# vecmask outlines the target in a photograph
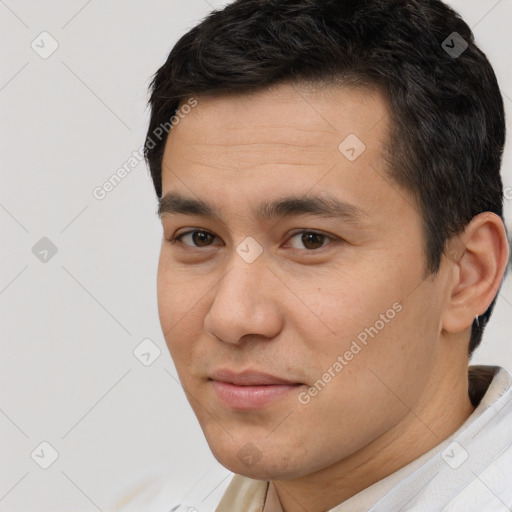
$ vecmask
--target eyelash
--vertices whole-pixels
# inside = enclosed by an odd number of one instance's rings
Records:
[[[334,241],[341,240],[339,239],[319,231],[304,229],[291,234],[288,240],[298,235],[307,234],[313,234],[321,236],[329,240]],[[181,240],[184,236],[195,233],[206,233],[213,236],[217,238],[214,234],[206,230],[199,229],[195,229],[184,232],[174,238],[166,239],[172,244],[178,242],[182,243]],[[303,250],[308,252],[312,252],[317,251],[325,247],[330,244],[326,244],[316,249],[297,249],[292,247],[292,249],[299,250]],[[200,247],[192,245],[182,244],[188,247],[194,249],[203,249],[211,246]]]

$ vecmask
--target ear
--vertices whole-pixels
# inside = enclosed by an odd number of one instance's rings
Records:
[[[454,333],[464,331],[472,325],[475,316],[483,314],[487,309],[498,291],[507,265],[509,252],[505,227],[500,217],[490,212],[483,212],[473,218],[462,234],[458,236],[455,245],[459,247],[458,256],[452,260],[453,269],[453,279],[449,290],[448,305],[444,312],[442,326],[445,331]]]

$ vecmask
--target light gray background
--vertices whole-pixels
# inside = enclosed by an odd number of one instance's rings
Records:
[[[155,284],[161,229],[156,214],[156,198],[144,163],[140,163],[100,202],[92,194],[143,145],[148,119],[146,108],[148,79],[163,62],[175,41],[210,11],[228,2],[209,0],[122,0],[56,1],[0,0],[0,158],[1,168],[0,191],[1,262],[0,269],[0,512],[59,512],[108,510],[114,499],[137,482],[167,473],[169,508],[184,498],[201,510],[209,510],[225,488],[227,474],[213,458],[180,387],[159,326]],[[510,64],[512,0],[459,0],[450,2],[474,29],[479,45],[487,53],[497,72],[508,112],[507,129],[511,132],[512,76]],[[512,371],[512,344],[509,338],[512,309],[512,285],[509,278],[502,289],[495,313],[473,362],[499,364]],[[162,353],[149,367],[134,356],[133,350],[148,337]],[[59,251],[42,263],[31,250],[42,237],[48,237]],[[507,145],[503,173],[509,196],[505,211],[510,221],[512,196],[511,146]],[[58,44],[57,50],[45,60],[31,47],[32,42],[47,52],[53,43],[42,32],[47,31]],[[59,457],[47,470],[40,467],[52,454],[41,442],[51,443]]]

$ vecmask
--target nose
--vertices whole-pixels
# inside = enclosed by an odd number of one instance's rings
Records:
[[[259,261],[249,264],[241,260],[228,270],[217,286],[211,306],[204,320],[204,326],[207,332],[224,342],[238,345],[248,338],[267,338],[272,339],[278,335],[282,327],[282,315],[278,306],[278,291],[277,280],[263,262]]]

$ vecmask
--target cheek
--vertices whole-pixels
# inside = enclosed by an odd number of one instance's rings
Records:
[[[173,318],[177,315],[176,307],[180,305],[176,302],[177,291],[174,287],[172,274],[165,269],[161,257],[158,269],[157,280],[157,289],[158,311],[163,333],[167,341],[168,334],[173,324]]]
[[[386,395],[386,384],[396,391],[401,391],[405,381],[416,383],[403,391],[406,396],[413,396],[422,382],[427,379],[435,357],[434,342],[437,338],[437,323],[436,310],[430,306],[435,300],[435,294],[430,283],[424,281],[418,286],[418,276],[393,275],[381,273],[379,282],[376,275],[340,275],[319,287],[314,288],[315,293],[310,295],[308,300],[309,314],[295,316],[298,331],[306,349],[304,357],[308,366],[307,373],[310,385],[319,380],[331,382],[322,393],[327,401],[336,400],[336,396],[359,397],[356,401],[381,394]]]
[[[396,310],[400,308],[401,291],[397,284],[387,283],[378,284],[372,276],[353,273],[349,276],[341,272],[335,276],[325,280],[320,287],[314,287],[314,293],[309,292],[306,284],[295,293],[303,303],[295,307],[302,309],[301,314],[290,311],[291,318],[295,318],[299,325],[298,329],[302,331],[304,342],[317,354],[342,354],[349,349],[352,341],[358,339],[363,342],[377,332],[385,331],[390,324],[395,322],[399,314]]]
[[[173,271],[173,264],[164,260],[161,255],[157,277],[157,293],[159,318],[163,334],[170,354],[181,379],[188,380],[188,375],[185,369],[191,367],[193,362],[197,367],[200,356],[196,342],[200,339],[204,324],[205,310],[211,297],[208,292],[212,287],[212,283],[206,278],[185,279],[179,272]]]
[[[176,263],[168,256],[163,248],[160,255],[157,276],[157,288],[158,310],[164,334],[171,329],[175,328],[179,328],[179,324],[194,310],[194,306],[204,294],[206,290],[202,290],[200,281],[196,280],[188,279],[180,272]]]
[[[388,304],[389,296],[381,305],[375,304],[371,307],[372,314],[358,317],[357,322],[350,321],[350,326],[339,325],[345,334],[334,344],[323,344],[311,355],[316,358],[316,379],[331,380],[319,393],[317,404],[334,404],[331,414],[334,424],[342,420],[352,422],[356,431],[365,422],[368,436],[394,423],[408,410],[403,405],[416,403],[430,377],[436,362],[436,324],[435,313],[423,313],[421,304],[429,299],[429,292],[418,288],[416,295]],[[329,370],[337,376],[330,379]],[[318,388],[324,386],[320,381]]]

